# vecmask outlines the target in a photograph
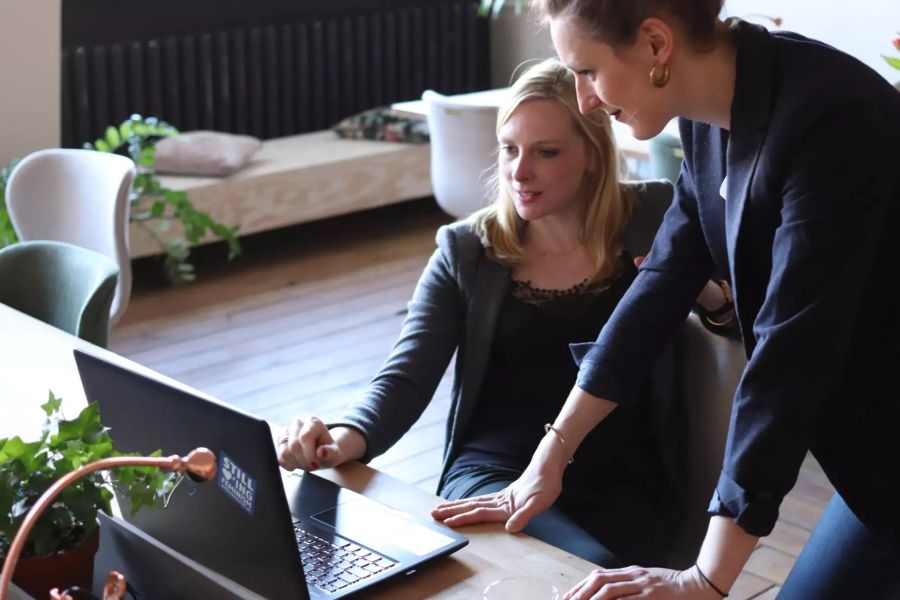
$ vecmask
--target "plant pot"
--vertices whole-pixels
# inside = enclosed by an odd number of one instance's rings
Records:
[[[63,590],[70,587],[77,586],[90,590],[92,583],[94,558],[99,546],[99,534],[95,533],[78,546],[68,551],[45,557],[32,557],[19,560],[13,578],[14,583],[37,600],[49,598],[49,589],[56,588]]]

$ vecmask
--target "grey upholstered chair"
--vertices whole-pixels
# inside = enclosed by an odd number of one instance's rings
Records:
[[[74,245],[52,241],[33,241],[19,243],[0,249],[0,302],[104,348],[108,338],[110,309],[116,290],[119,269],[115,262],[103,254]]]
[[[721,469],[734,394],[746,364],[746,356],[743,344],[738,340],[713,334],[702,325],[698,316],[692,313],[686,321],[681,340],[682,380],[686,410],[686,439],[683,490],[686,511],[681,522],[669,562],[672,567],[687,568],[694,562],[706,532],[709,520],[706,510],[716,486]]]

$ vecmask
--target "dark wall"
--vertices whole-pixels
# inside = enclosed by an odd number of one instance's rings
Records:
[[[63,146],[79,146],[101,134],[107,125],[120,122],[134,112],[157,116],[184,130],[207,129],[251,134],[264,139],[327,128],[343,117],[371,107],[419,97],[428,87],[452,94],[489,87],[489,23],[475,15],[477,0],[232,0],[63,0],[62,47],[62,104]]]

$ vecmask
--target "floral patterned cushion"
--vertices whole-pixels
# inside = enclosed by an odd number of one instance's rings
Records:
[[[398,113],[387,107],[378,107],[347,117],[332,127],[339,137],[353,139],[363,139],[421,144],[429,142],[427,122],[424,117],[417,118]]]

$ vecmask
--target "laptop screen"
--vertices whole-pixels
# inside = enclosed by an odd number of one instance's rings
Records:
[[[123,512],[127,519],[163,543],[212,569],[222,573],[250,589],[270,598],[307,598],[308,594],[269,426],[266,422],[197,393],[124,368],[83,352],[76,350],[75,357],[87,399],[99,404],[101,420],[108,428],[118,451],[147,454],[160,449],[164,455],[186,454],[195,447],[204,446],[216,453],[219,465],[216,480],[201,484],[186,479],[175,489],[167,508],[146,508],[133,515],[119,497]]]

